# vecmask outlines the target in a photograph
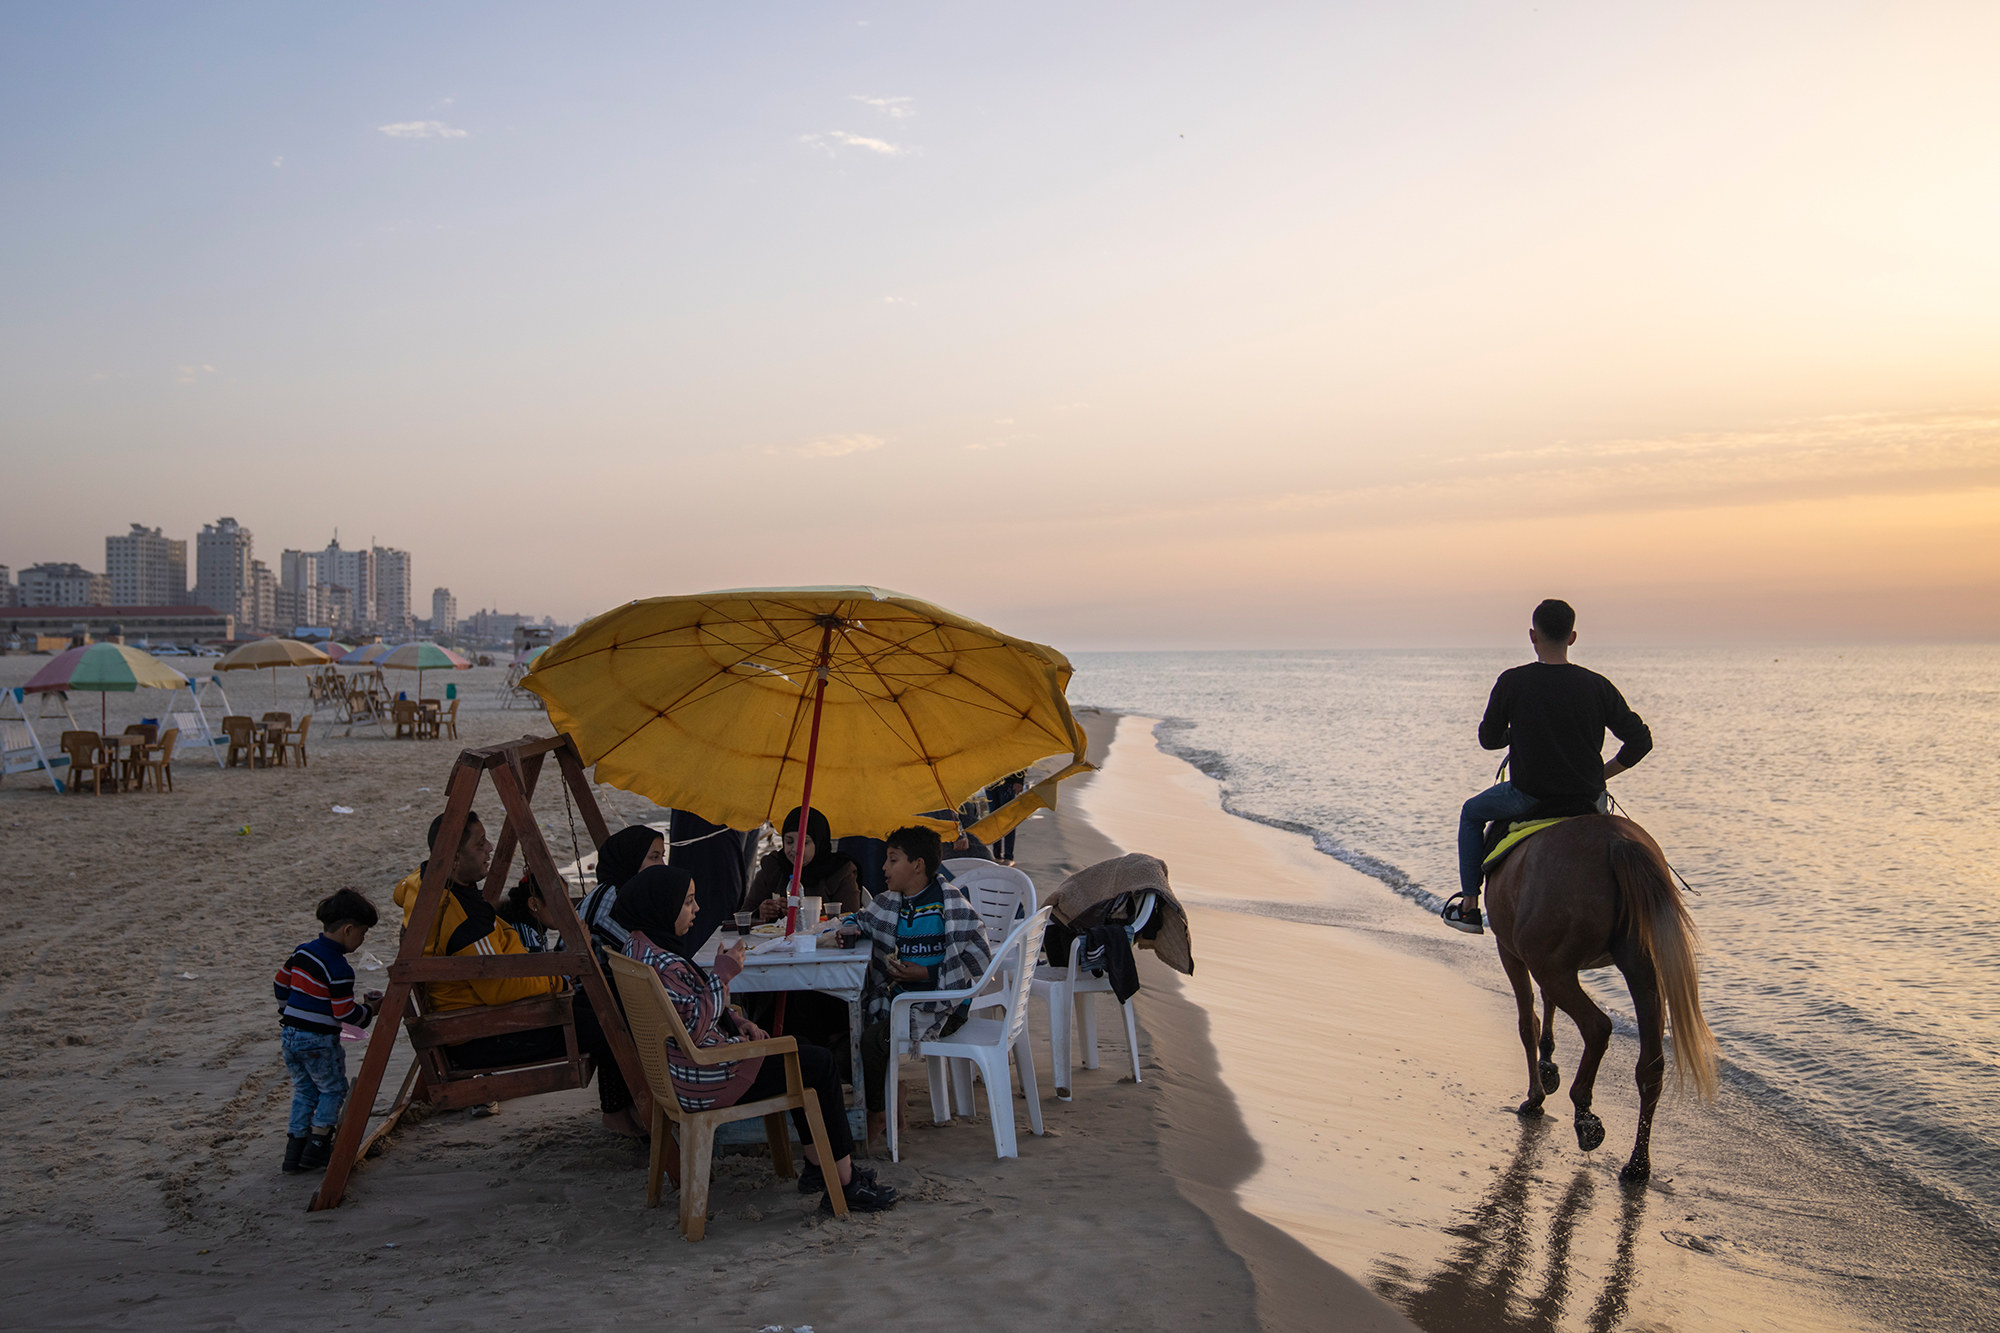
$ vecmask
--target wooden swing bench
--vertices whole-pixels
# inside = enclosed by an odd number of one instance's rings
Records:
[[[431,982],[565,976],[587,997],[635,1100],[635,1114],[650,1119],[653,1100],[632,1039],[567,892],[553,892],[544,900],[566,947],[561,951],[515,955],[426,956],[424,950],[442,912],[453,855],[441,850],[433,852],[398,949],[380,1013],[401,1015],[415,1058],[384,1123],[363,1139],[396,1037],[397,1023],[378,1020],[346,1105],[324,1178],[310,1206],[316,1211],[340,1205],[352,1167],[386,1137],[413,1103],[444,1110],[585,1087],[595,1071],[592,1058],[578,1047],[573,992],[540,996],[501,1005],[432,1012],[425,1004],[421,987]],[[452,768],[436,849],[457,849],[481,782],[489,775],[505,813],[482,894],[495,904],[506,887],[516,847],[539,883],[564,886],[529,803],[546,758],[552,756],[596,847],[609,836],[572,741],[564,735],[463,751]],[[450,1062],[446,1048],[476,1038],[555,1027],[565,1031],[564,1056],[522,1065],[460,1070]]]

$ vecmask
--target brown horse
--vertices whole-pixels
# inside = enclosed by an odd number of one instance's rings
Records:
[[[1649,1140],[1664,1073],[1663,1017],[1670,1014],[1677,1076],[1691,1078],[1705,1099],[1714,1096],[1716,1044],[1700,1009],[1695,929],[1657,844],[1638,824],[1617,815],[1588,815],[1567,820],[1528,838],[1494,870],[1486,889],[1487,915],[1516,998],[1528,1067],[1529,1098],[1516,1109],[1524,1117],[1542,1116],[1544,1096],[1556,1087],[1552,1034],[1539,1034],[1532,984],[1576,1023],[1585,1045],[1571,1088],[1579,1147],[1589,1152],[1605,1139],[1602,1121],[1590,1111],[1595,1077],[1612,1032],[1612,1021],[1580,987],[1578,970],[1608,956],[1627,979],[1642,1042],[1636,1072],[1641,1102],[1635,1146],[1620,1179],[1643,1182],[1650,1174]]]

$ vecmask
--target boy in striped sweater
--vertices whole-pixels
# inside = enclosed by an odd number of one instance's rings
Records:
[[[282,1056],[295,1087],[282,1170],[288,1174],[325,1167],[348,1087],[340,1035],[343,1021],[365,1028],[372,1020],[381,992],[369,991],[359,1001],[354,998],[354,973],[345,956],[359,948],[379,915],[367,898],[352,889],[341,889],[323,900],[315,911],[323,933],[297,947],[274,977],[274,991],[280,1007]]]

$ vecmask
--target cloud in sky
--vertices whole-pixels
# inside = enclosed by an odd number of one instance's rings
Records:
[[[879,449],[887,443],[883,438],[869,434],[846,433],[816,438],[801,445],[784,448],[769,448],[764,452],[772,454],[782,453],[804,458],[833,458]]]
[[[828,132],[800,135],[800,142],[825,152],[829,156],[837,156],[839,147],[845,146],[864,149],[885,156],[903,156],[912,151],[905,146],[877,138],[852,134],[842,130],[833,130]]]
[[[883,98],[852,95],[851,100],[876,108],[892,118],[902,119],[912,117],[916,114],[912,104],[914,99],[908,96],[900,96]]]
[[[421,120],[386,124],[377,127],[380,133],[394,138],[439,139],[460,139],[469,137],[469,132],[437,120]]]
[[[176,367],[175,377],[177,382],[183,385],[192,385],[198,382],[203,375],[211,375],[215,373],[215,366],[208,364],[199,365],[182,365]]]
[[[279,155],[273,159],[272,166],[275,168],[281,168],[284,164],[284,159],[283,155]]]

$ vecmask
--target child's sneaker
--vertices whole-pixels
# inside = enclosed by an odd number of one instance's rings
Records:
[[[332,1135],[313,1134],[306,1143],[300,1162],[301,1169],[311,1171],[324,1169],[330,1160]]]
[[[305,1170],[302,1159],[309,1140],[303,1136],[292,1136],[288,1134],[285,1152],[281,1170],[287,1174],[296,1174]]]

